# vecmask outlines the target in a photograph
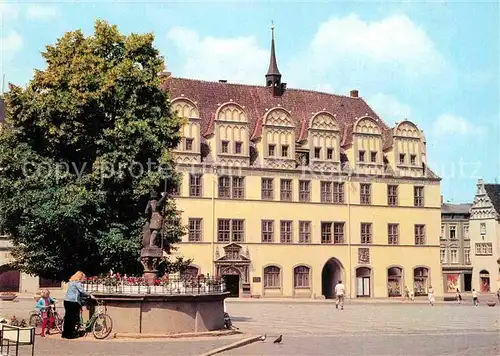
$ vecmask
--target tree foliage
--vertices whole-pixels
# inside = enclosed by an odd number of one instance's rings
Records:
[[[50,278],[65,279],[78,269],[92,275],[112,270],[130,274],[142,271],[138,258],[141,245],[141,231],[145,221],[144,210],[151,191],[163,192],[165,179],[169,188],[178,184],[170,152],[180,141],[180,119],[171,113],[168,95],[160,89],[161,79],[158,75],[164,68],[163,60],[154,46],[152,34],[121,35],[117,28],[102,21],[96,21],[94,35],[86,37],[80,30],[67,33],[42,53],[47,65],[46,70],[38,70],[25,88],[12,85],[5,97],[7,105],[6,122],[0,136],[0,209],[3,228],[12,237],[14,265],[25,272]],[[184,231],[173,199],[167,205],[167,246],[178,241]],[[170,270],[184,266],[187,261],[166,259],[163,268]]]

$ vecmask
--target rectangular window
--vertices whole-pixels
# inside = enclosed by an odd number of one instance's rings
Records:
[[[377,161],[377,152],[370,152],[370,160],[372,163],[376,163]]]
[[[415,245],[425,245],[426,240],[425,235],[425,225],[417,224],[419,225],[415,225],[414,229],[415,241]]]
[[[368,244],[372,243],[372,224],[370,223],[361,223],[361,243],[364,244]]]
[[[310,243],[311,241],[311,222],[309,221],[299,221],[299,243]]]
[[[235,199],[243,199],[244,197],[244,181],[245,183],[244,177],[232,177],[232,198]]]
[[[334,152],[332,148],[328,148],[327,151],[327,160],[333,160],[333,152]]]
[[[189,179],[190,177],[189,184],[189,196],[192,197],[201,197],[202,195],[202,175],[200,174],[190,174]]]
[[[262,199],[265,200],[273,200],[274,198],[274,182],[272,178],[262,178],[261,183],[261,191]]]
[[[399,245],[399,224],[388,224],[388,244],[391,245]]]
[[[284,157],[288,157],[288,146],[286,145],[282,145],[281,148],[281,156]]]
[[[445,225],[443,223],[441,226],[440,239],[446,239],[445,229]]]
[[[398,204],[398,186],[396,185],[388,185],[388,205],[391,206],[397,206]]]
[[[465,239],[469,239],[469,226],[470,225],[466,224],[464,225],[463,226],[463,238]]]
[[[262,234],[262,242],[268,243],[272,243],[274,240],[274,221],[272,220],[262,220],[261,226]]]
[[[464,249],[464,260],[465,264],[471,264],[470,255],[470,250],[468,249]]]
[[[446,261],[446,250],[442,249],[440,251],[440,259],[441,263],[445,263]]]
[[[193,149],[193,139],[191,138],[186,138],[185,141],[185,148],[184,146],[185,151],[192,151]]]
[[[232,227],[231,236],[231,241],[234,242],[244,242],[244,220],[238,220],[234,219],[236,220],[232,220],[232,224],[231,229]]]
[[[309,268],[305,266],[299,266],[294,269],[294,288],[309,288],[310,284],[309,283]]]
[[[343,244],[344,242],[344,225],[346,225],[342,222],[335,222],[334,225],[334,243],[337,244]]]
[[[360,162],[364,162],[365,160],[365,151],[361,150],[358,153],[358,161]]]
[[[416,165],[416,155],[412,154],[411,156],[410,154],[410,164],[412,165]]]
[[[321,202],[326,203],[331,203],[332,201],[332,182],[324,182],[324,181],[320,183],[321,191]]]
[[[290,179],[281,179],[280,184],[280,200],[283,201],[292,201],[292,180]]]
[[[314,150],[314,158],[316,159],[320,159],[321,157],[321,148],[319,147],[315,147]]]
[[[310,181],[305,181],[301,180],[300,182],[299,180],[299,201],[304,202],[308,202],[311,200]]]
[[[280,221],[280,242],[283,243],[291,243],[292,241],[292,221]]]
[[[275,146],[274,144],[270,144],[268,147],[268,156],[273,157],[275,154]]]
[[[451,239],[455,239],[457,238],[456,231],[456,226],[453,225],[449,227],[449,238]]]
[[[220,176],[219,179],[218,190],[218,194],[219,198],[231,198],[231,177],[225,176]]]
[[[458,251],[456,249],[452,249],[451,251],[450,249],[450,263],[458,263]]]
[[[202,219],[198,218],[189,218],[188,225],[189,230],[188,233],[188,241],[191,242],[198,242],[202,241]]]
[[[333,202],[336,203],[344,203],[344,183],[335,182],[333,185]]]
[[[492,255],[492,243],[477,243],[475,244],[476,248],[476,253],[474,254],[478,255],[487,256]]]
[[[229,153],[229,141],[222,141],[221,144],[221,153]]]
[[[235,153],[238,154],[242,154],[242,142],[235,142]]]
[[[480,223],[480,234],[482,235],[486,235],[486,223]]]
[[[419,207],[423,207],[424,205],[424,187],[420,186],[416,186],[418,187],[414,187],[414,206]]]
[[[218,226],[217,241],[220,242],[230,242],[231,226],[231,220],[229,219],[219,219],[218,222]]]
[[[371,204],[371,185],[369,184],[362,184],[364,183],[360,184],[360,203],[363,204],[367,205]]]
[[[324,244],[328,244],[332,243],[332,222],[322,222],[321,225],[321,243]]]
[[[399,154],[399,163],[403,165],[405,164],[406,159],[405,154]]]

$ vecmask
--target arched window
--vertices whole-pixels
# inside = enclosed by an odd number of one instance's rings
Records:
[[[280,268],[275,266],[269,266],[264,269],[264,288],[281,288]]]
[[[310,268],[305,266],[298,266],[294,268],[294,288],[309,288],[310,286]]]

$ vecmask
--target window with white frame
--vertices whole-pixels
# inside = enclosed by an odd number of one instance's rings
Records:
[[[470,249],[464,249],[464,263],[467,264],[471,264],[470,255]]]
[[[451,249],[450,252],[450,263],[458,263],[458,253],[457,249]]]
[[[450,225],[449,230],[449,235],[450,239],[456,239],[457,237],[456,230],[456,226],[454,225]]]
[[[480,233],[481,235],[485,235],[486,233],[486,223],[480,223]]]
[[[465,239],[469,239],[469,226],[470,225],[466,224],[464,225],[463,226],[463,238]]]
[[[441,263],[445,263],[446,261],[446,251],[445,249],[441,249],[440,252],[440,259]]]

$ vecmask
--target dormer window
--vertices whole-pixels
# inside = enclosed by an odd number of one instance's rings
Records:
[[[185,141],[184,146],[184,150],[187,151],[193,151],[193,139],[191,138],[186,138]]]
[[[288,146],[286,145],[282,145],[281,148],[281,156],[284,157],[288,157]]]
[[[222,141],[221,148],[221,153],[227,153],[229,152],[228,147],[229,149],[229,142],[227,141]]]
[[[370,152],[370,160],[372,163],[376,163],[377,161],[377,152]]]
[[[315,147],[314,150],[314,158],[316,159],[320,159],[321,155],[321,148],[319,147]]]
[[[399,163],[401,164],[405,164],[406,159],[405,154],[400,154],[399,157]]]
[[[328,148],[327,151],[327,160],[333,160],[333,150],[332,148]]]
[[[235,153],[237,154],[241,154],[242,152],[242,142],[235,142]]]
[[[365,151],[361,151],[363,150],[359,151],[358,156],[358,161],[360,162],[364,162],[365,160]]]
[[[412,165],[416,165],[416,155],[412,154],[411,156],[410,154],[410,164]]]
[[[273,144],[274,145],[269,145],[268,148],[268,156],[273,157],[275,154],[275,145]]]

